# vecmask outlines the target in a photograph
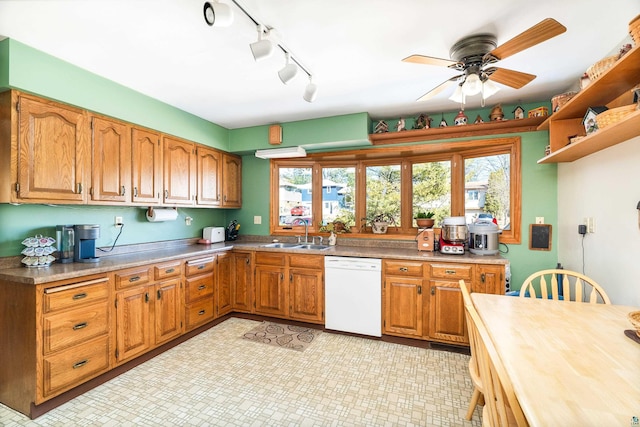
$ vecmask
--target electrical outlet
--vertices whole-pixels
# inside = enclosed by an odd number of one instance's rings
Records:
[[[254,216],[254,224],[261,224],[262,222],[262,217],[260,216]]]
[[[593,217],[589,217],[586,222],[587,228],[587,232],[590,233],[594,233],[595,231],[595,221]]]
[[[535,219],[535,223],[538,224],[544,224],[544,217],[536,217]]]
[[[185,225],[190,226],[191,226],[193,218],[189,216],[186,216],[185,219]]]
[[[114,223],[115,227],[120,228],[123,224],[123,217],[120,216],[116,216],[114,220]]]

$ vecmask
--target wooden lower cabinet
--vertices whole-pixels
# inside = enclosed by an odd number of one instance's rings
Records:
[[[155,328],[154,339],[154,344],[159,345],[172,339],[182,334],[183,330],[182,291],[181,286],[182,282],[180,277],[155,284],[153,296],[155,298],[154,305],[154,324]]]
[[[232,275],[231,271],[232,265],[232,254],[228,252],[216,254],[216,270],[215,274],[216,278],[215,305],[216,317],[222,316],[232,311]]]
[[[287,297],[285,277],[285,268],[274,266],[257,264],[255,271],[255,313],[260,314],[278,317],[286,317],[287,313]]]
[[[185,326],[187,332],[214,319],[215,313],[215,303],[214,299],[215,289],[215,276],[214,271],[216,255],[212,255],[206,257],[187,260],[185,263],[185,274],[186,278],[185,293]]]
[[[289,270],[289,318],[306,322],[315,323],[324,323],[324,272],[321,270],[294,268]]]
[[[254,310],[253,299],[254,288],[253,281],[254,265],[252,252],[232,252],[232,265],[231,272],[232,276],[231,291],[231,301],[233,311],[252,313]]]
[[[494,293],[499,294],[504,292],[504,265],[440,262],[419,262],[399,260],[383,260],[383,334],[428,340],[451,344],[468,345],[468,332],[465,322],[464,307],[461,293],[458,280],[462,279],[470,284],[472,292]]]

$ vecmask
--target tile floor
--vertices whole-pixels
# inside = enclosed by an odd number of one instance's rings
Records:
[[[473,388],[468,373],[468,356],[447,351],[429,350],[325,332],[304,352],[278,348],[242,339],[243,334],[259,323],[251,320],[231,318],[151,360],[33,420],[0,405],[0,426],[317,426],[481,426],[478,408],[471,423],[463,419]]]

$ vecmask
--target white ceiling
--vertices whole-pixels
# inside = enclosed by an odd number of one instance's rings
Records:
[[[640,3],[636,0],[492,0],[475,1],[451,0],[237,0],[257,20],[276,29],[281,40],[312,73],[319,89],[316,101],[309,104],[301,98],[308,79],[303,72],[287,85],[282,84],[276,73],[284,64],[284,56],[279,50],[268,60],[254,62],[248,45],[257,39],[257,32],[253,23],[232,4],[236,19],[229,28],[208,27],[202,17],[204,0],[0,0],[0,36],[9,37],[212,122],[230,129],[249,126],[361,112],[368,112],[373,119],[408,117],[457,110],[457,105],[447,99],[454,87],[427,101],[417,104],[416,99],[456,73],[448,68],[400,62],[404,57],[415,53],[449,59],[449,48],[461,37],[480,32],[494,33],[500,45],[545,18],[552,17],[567,27],[567,32],[499,62],[497,66],[538,75],[534,81],[518,91],[505,86],[488,103],[517,103],[547,99],[570,88],[590,65],[618,48],[627,38],[629,21],[640,13]],[[467,108],[479,108],[479,95],[467,100]]]

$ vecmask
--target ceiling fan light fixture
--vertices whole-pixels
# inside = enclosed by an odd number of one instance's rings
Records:
[[[462,85],[462,91],[465,96],[472,96],[477,94],[481,92],[482,88],[482,83],[478,75],[473,72],[466,77],[464,82]]]
[[[458,84],[452,95],[449,98],[451,101],[459,103],[463,103],[463,98],[462,85]]]
[[[482,95],[483,99],[486,99],[495,94],[500,90],[499,86],[498,86],[492,81],[488,79],[486,79],[482,84]]]
[[[273,52],[274,46],[271,40],[267,38],[263,39],[263,35],[268,35],[268,31],[266,31],[262,25],[258,25],[258,40],[250,44],[250,47],[255,60],[255,61],[259,61],[267,58],[271,56]]]

